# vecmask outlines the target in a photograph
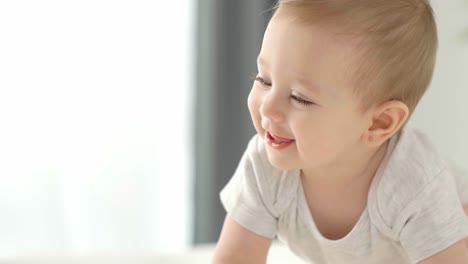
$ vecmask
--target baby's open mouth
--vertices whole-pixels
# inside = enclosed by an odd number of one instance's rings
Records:
[[[295,140],[291,139],[284,138],[274,135],[267,131],[267,138],[273,142],[277,144],[282,144],[289,143]]]

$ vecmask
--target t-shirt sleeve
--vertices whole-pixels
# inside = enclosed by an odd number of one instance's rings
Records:
[[[455,181],[459,198],[463,205],[466,206],[468,205],[468,171],[462,168],[453,162],[450,162],[449,165],[450,172],[453,174]]]
[[[268,178],[268,170],[265,166],[265,157],[262,152],[260,138],[256,135],[251,140],[248,145],[247,149],[243,155],[235,172],[230,180],[220,193],[221,202],[228,213],[236,222],[251,231],[262,236],[273,239],[277,231],[277,220],[278,216],[273,206],[272,187],[272,178]]]
[[[443,250],[468,236],[468,220],[464,213],[457,191],[454,180],[452,176],[446,168],[440,174],[429,183],[403,211],[399,220],[404,222],[400,234],[400,241],[402,246],[406,251],[413,264],[417,263]]]

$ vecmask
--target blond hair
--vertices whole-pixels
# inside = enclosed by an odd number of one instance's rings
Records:
[[[353,73],[354,93],[362,99],[364,110],[388,100],[399,100],[406,104],[411,114],[431,82],[434,70],[438,44],[437,31],[433,10],[427,0],[279,0],[275,8],[274,16],[283,11],[294,15],[293,19],[306,23],[333,22],[343,33],[355,36],[360,42],[358,55],[360,64]]]

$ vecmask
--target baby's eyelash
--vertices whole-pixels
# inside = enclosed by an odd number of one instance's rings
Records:
[[[262,77],[258,76],[256,76],[255,79],[255,81],[257,81],[261,83],[262,85],[267,86],[271,86],[271,83],[266,82]]]
[[[292,99],[305,106],[309,106],[315,103],[308,101],[307,101],[292,94],[290,96]]]
[[[297,102],[305,106],[309,106],[314,104],[314,103],[303,99],[292,94],[291,93],[290,97]],[[265,81],[262,77],[258,76],[257,75],[254,79],[254,81],[256,81],[260,83],[261,85],[266,86],[271,86],[272,84]]]

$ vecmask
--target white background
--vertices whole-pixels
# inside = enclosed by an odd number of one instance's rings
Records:
[[[80,255],[97,254],[143,254],[150,252],[183,250],[189,246],[191,239],[191,191],[192,167],[190,155],[192,151],[190,121],[192,106],[193,9],[191,0],[165,1],[106,1],[102,0],[60,1],[0,1],[0,258],[22,256],[64,254]]]
[[[454,162],[465,169],[468,169],[468,14],[468,2],[464,0],[437,0],[432,2],[435,10],[439,33],[439,49],[436,68],[432,84],[428,91],[421,101],[412,119],[415,125],[423,129],[432,139],[443,155],[449,160]]]

